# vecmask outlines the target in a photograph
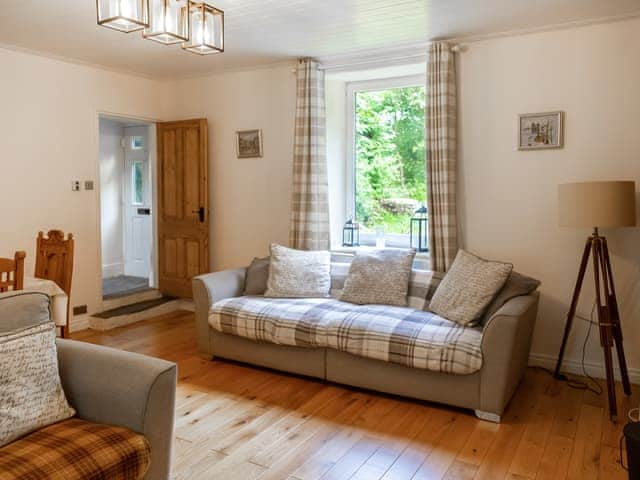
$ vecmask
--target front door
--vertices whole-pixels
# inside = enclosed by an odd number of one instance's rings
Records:
[[[195,276],[209,271],[209,214],[208,191],[208,129],[206,119],[161,123],[157,125],[158,171],[158,209],[159,279],[159,289],[163,294],[180,297],[192,297],[191,279]]]
[[[148,150],[148,126],[125,128],[124,144],[125,156],[124,203],[124,237],[125,275],[139,277],[150,278],[151,272],[152,232],[151,207],[152,201],[150,164]]]

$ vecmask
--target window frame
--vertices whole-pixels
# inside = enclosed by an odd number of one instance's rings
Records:
[[[138,151],[145,150],[146,146],[146,140],[144,135],[132,135],[130,138],[130,149],[134,151]],[[140,147],[136,145],[136,140],[138,140],[139,138],[141,141]]]
[[[345,215],[345,222],[351,214],[355,217],[356,191],[356,176],[355,172],[356,162],[355,156],[356,152],[355,126],[356,122],[356,94],[362,92],[377,91],[395,88],[426,87],[426,74],[413,75],[348,82],[346,86],[346,162]],[[408,248],[410,244],[409,233],[405,235],[385,233],[386,247]],[[376,246],[376,232],[366,233],[360,231],[360,246]]]
[[[131,184],[132,190],[131,201],[131,205],[136,206],[140,206],[144,205],[145,201],[145,190],[144,186],[145,164],[144,160],[133,160],[131,164]],[[141,199],[138,203],[137,194],[137,185],[136,187],[137,172],[136,167],[138,164],[142,167],[140,169],[141,189],[140,193],[141,195]]]

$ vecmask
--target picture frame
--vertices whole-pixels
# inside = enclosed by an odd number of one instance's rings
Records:
[[[545,112],[524,114],[519,114],[518,131],[518,150],[531,150],[554,149],[563,148],[564,144],[564,112],[560,111]]]
[[[237,158],[261,158],[263,155],[263,150],[262,129],[254,129],[250,130],[236,131],[236,150]]]

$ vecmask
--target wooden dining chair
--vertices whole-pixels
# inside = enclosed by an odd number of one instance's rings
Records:
[[[68,298],[67,309],[67,316],[66,325],[61,328],[61,334],[63,338],[68,335],[72,277],[73,272],[74,242],[73,235],[69,233],[66,240],[62,231],[58,230],[49,230],[46,237],[43,232],[38,232],[37,242],[35,268],[35,277],[50,280],[54,282],[66,293]]]
[[[18,251],[15,254],[13,259],[7,258],[0,258],[0,292],[5,292],[10,290],[22,290],[24,281],[24,260],[27,254],[23,251]]]

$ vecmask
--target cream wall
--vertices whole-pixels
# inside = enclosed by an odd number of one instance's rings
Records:
[[[333,79],[328,76],[326,80],[326,132],[328,177],[329,189],[330,235],[332,248],[340,248],[342,244],[343,228],[347,215],[346,197],[345,193],[347,186],[347,168],[346,161],[347,135],[346,84],[344,80]]]
[[[463,234],[466,247],[486,257],[512,261],[517,270],[542,280],[540,311],[532,349],[532,362],[552,366],[557,354],[584,241],[590,231],[558,228],[557,184],[564,182],[588,180],[627,179],[640,183],[640,19],[471,43],[459,54],[460,202]],[[640,380],[640,229],[602,231],[608,236],[620,303],[628,362],[634,370],[635,382]],[[516,147],[518,113],[563,110],[566,114],[565,147],[559,150],[519,152]],[[577,368],[587,323],[577,320],[575,324],[567,357],[570,366]],[[594,329],[587,350],[587,363],[595,364],[594,373],[601,373],[602,357],[597,333]],[[579,310],[581,315],[588,316],[594,300],[592,277],[588,277]]]
[[[27,251],[26,272],[33,272],[35,240],[38,231],[56,228],[75,233],[76,243],[74,277],[72,291],[72,305],[87,304],[91,313],[100,308],[100,248],[98,190],[71,192],[71,180],[98,180],[98,112],[102,111],[146,118],[163,118],[162,85],[153,81],[62,62],[42,57],[0,49],[0,135],[1,154],[0,159],[0,255],[5,256],[20,248]]]
[[[171,119],[206,117],[209,123],[209,181],[211,216],[210,250],[212,270],[218,270],[246,265],[255,256],[267,255],[270,242],[288,243],[291,194],[295,105],[295,76],[292,72],[292,66],[285,65],[273,68],[223,74],[171,83],[166,86],[166,96],[171,100],[168,109]],[[235,131],[248,129],[263,129],[263,158],[237,159],[235,149]]]
[[[100,295],[98,191],[71,192],[70,180],[97,179],[97,111],[160,119],[208,118],[210,130],[211,268],[217,270],[244,265],[254,256],[267,254],[269,243],[288,241],[295,106],[295,78],[290,65],[230,73],[164,84],[0,49],[0,103],[5,114],[0,117],[1,172],[0,190],[11,202],[0,202],[0,255],[8,255],[20,247],[28,252],[27,271],[33,271],[33,251],[37,230],[57,227],[75,233],[77,244],[73,305],[86,304],[95,312]],[[471,43],[459,54],[460,152],[460,209],[464,245],[483,256],[512,261],[516,269],[542,280],[540,313],[532,351],[532,362],[552,366],[556,356],[584,239],[588,232],[557,227],[557,184],[565,181],[617,178],[640,180],[640,19]],[[637,382],[640,378],[640,229],[608,232],[622,311],[628,359]],[[559,109],[566,112],[565,149],[550,151],[519,152],[516,148],[517,114]],[[265,157],[254,159],[236,159],[235,130],[262,128]],[[577,320],[567,357],[576,369],[586,325]],[[339,96],[341,86],[328,84],[328,91],[335,87],[334,101],[327,104],[328,118],[339,118],[344,107]],[[587,348],[587,362],[598,369],[602,359],[595,331]],[[594,294],[588,277],[580,308],[581,315],[588,315]],[[329,173],[333,184],[344,182],[344,170],[330,164]],[[329,158],[340,158],[343,140],[329,147]],[[328,127],[328,134],[339,139],[340,124]],[[332,211],[345,209],[332,193]]]
[[[99,122],[99,167],[101,226],[101,241],[102,277],[108,278],[124,274],[123,190],[123,180],[125,163],[124,152],[121,141],[124,135],[124,128],[122,124],[113,120],[102,118]]]

